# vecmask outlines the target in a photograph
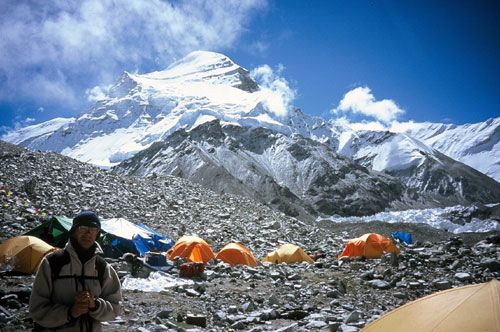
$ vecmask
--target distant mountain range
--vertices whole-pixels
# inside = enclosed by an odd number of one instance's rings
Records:
[[[124,73],[103,99],[77,118],[56,119],[8,133],[1,139],[32,149],[53,151],[125,174],[144,176],[171,174],[192,180],[216,191],[245,195],[275,207],[288,214],[307,219],[320,215],[367,215],[387,209],[431,207],[477,202],[488,203],[500,201],[500,117],[483,123],[463,126],[427,123],[417,123],[404,133],[354,131],[331,120],[308,116],[296,108],[284,114],[274,107],[268,90],[258,85],[244,69],[222,54],[198,51],[173,64],[165,70],[142,75]]]

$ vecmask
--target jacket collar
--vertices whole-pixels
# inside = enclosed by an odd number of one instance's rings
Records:
[[[65,250],[66,250],[72,255],[74,255],[74,257],[78,257],[78,256],[75,249],[71,243],[71,242],[69,239],[65,246]],[[102,249],[99,244],[99,243],[95,242],[96,246],[94,257],[97,253],[98,254],[100,255],[104,253]]]

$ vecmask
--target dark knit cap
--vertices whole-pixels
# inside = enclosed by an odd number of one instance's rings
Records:
[[[92,227],[101,228],[101,224],[100,220],[98,216],[95,212],[87,211],[83,211],[76,215],[73,220],[72,229],[73,230],[77,227],[81,225]]]

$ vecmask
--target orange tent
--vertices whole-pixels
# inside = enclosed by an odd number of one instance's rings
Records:
[[[57,249],[37,237],[29,236],[19,236],[9,239],[0,245],[0,265],[7,264],[11,264],[13,267],[13,271],[25,273],[35,273],[40,262],[45,255]]]
[[[231,265],[238,265],[238,264],[251,266],[253,267],[257,266],[257,262],[254,256],[243,244],[239,243],[230,243],[226,245],[226,246],[222,248],[216,256],[216,258]]]
[[[374,233],[367,233],[360,237],[348,240],[347,244],[346,244],[344,249],[339,258],[342,257],[352,257],[361,256],[367,258],[379,258],[385,253],[392,253],[399,254],[399,249],[395,245],[392,240],[382,235]]]
[[[169,260],[173,260],[177,256],[185,258],[193,262],[200,262],[207,263],[210,259],[215,259],[215,256],[209,244],[202,239],[198,237],[194,236],[184,236],[177,240],[172,249],[167,252]]]

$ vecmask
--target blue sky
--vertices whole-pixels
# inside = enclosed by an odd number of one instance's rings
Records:
[[[191,51],[200,49],[221,52],[249,70],[264,66],[272,71],[273,77],[293,91],[290,102],[308,114],[326,117],[343,117],[349,121],[381,122],[386,126],[395,121],[470,123],[483,121],[500,115],[500,1],[470,1],[269,1],[263,0],[219,1],[103,0],[61,1],[7,1],[0,3],[0,130],[42,121],[58,116],[75,116],[92,105],[92,91],[111,84],[123,70],[142,73],[162,69]]]

